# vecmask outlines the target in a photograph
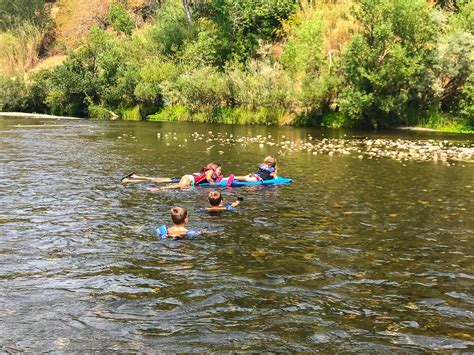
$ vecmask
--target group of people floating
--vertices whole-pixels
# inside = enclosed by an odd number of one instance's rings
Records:
[[[182,176],[179,182],[170,178],[162,178],[142,176],[138,175],[133,172],[129,174],[121,179],[122,183],[150,182],[157,183],[173,183],[173,184],[158,188],[150,188],[151,191],[155,191],[173,189],[184,189],[204,184],[211,186],[220,182],[224,179],[221,165],[217,163],[209,163],[198,172]],[[156,234],[162,239],[179,239],[196,236],[199,233],[186,227],[189,221],[187,208],[181,207],[173,207],[171,210],[171,218],[173,225],[169,227],[165,225],[156,228]],[[258,171],[242,176],[238,176],[230,175],[227,179],[226,186],[231,186],[233,181],[258,182],[277,178],[277,162],[275,157],[271,155],[264,158],[263,163],[258,166]],[[225,204],[219,191],[213,190],[208,195],[209,206],[201,211],[218,213],[225,211],[234,211],[235,207],[244,199],[240,198],[231,203]]]

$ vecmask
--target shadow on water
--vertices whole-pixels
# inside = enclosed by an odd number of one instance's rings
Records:
[[[60,127],[20,127],[31,120],[4,119],[0,121],[2,202],[0,228],[1,348],[3,352],[32,351],[159,351],[184,352],[239,351],[413,352],[474,350],[474,319],[473,220],[474,166],[470,164],[363,156],[355,150],[340,154],[301,148],[309,140],[317,145],[324,139],[367,139],[448,141],[472,149],[472,136],[453,137],[431,133],[323,131],[309,128],[232,126],[178,123],[126,122],[70,122]],[[225,173],[251,173],[266,154],[277,154],[280,174],[295,179],[294,184],[286,186],[221,189],[226,202],[243,196],[244,201],[236,212],[213,216],[197,211],[206,204],[208,190],[197,188],[186,191],[147,192],[147,184],[120,185],[119,177],[132,170],[151,176],[180,176],[194,171],[212,160],[221,162]],[[189,209],[191,227],[204,232],[200,237],[183,241],[160,241],[152,234],[155,226],[170,222],[169,209],[177,204]]]

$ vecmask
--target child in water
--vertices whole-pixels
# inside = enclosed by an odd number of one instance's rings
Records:
[[[188,213],[186,208],[179,207],[175,207],[171,209],[171,218],[174,224],[169,228],[164,225],[156,228],[156,234],[162,239],[170,238],[174,240],[178,239],[182,239],[186,237],[193,237],[199,234],[198,232],[186,228],[189,221],[188,217]]]
[[[210,207],[205,208],[200,210],[204,211],[211,212],[234,211],[236,206],[238,206],[243,199],[243,198],[239,197],[237,201],[232,202],[225,205],[224,204],[222,200],[222,196],[220,192],[218,191],[211,191],[208,196]]]
[[[217,182],[222,178],[221,165],[216,163],[210,163],[199,172],[194,174],[184,175],[181,179],[178,184],[169,185],[161,188],[162,190],[167,189],[186,188],[192,186],[198,185],[202,183],[208,183],[212,184]]]
[[[210,183],[214,183],[222,179],[221,169],[221,165],[216,163],[209,163],[197,173],[185,175],[179,180],[179,183],[165,187],[164,189],[177,188],[187,187],[197,185],[206,182]],[[145,176],[141,176],[135,173],[136,172],[132,172],[120,179],[123,184],[130,183],[138,183],[142,182],[157,183],[169,183],[176,182],[176,178],[151,177]]]
[[[235,176],[233,180],[252,182],[274,179],[277,178],[277,162],[275,157],[270,155],[270,156],[265,157],[263,164],[259,164],[259,170],[255,173],[244,176]]]

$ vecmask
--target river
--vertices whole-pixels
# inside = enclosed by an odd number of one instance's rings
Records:
[[[218,352],[239,351],[364,353],[379,352],[474,351],[474,163],[451,161],[449,154],[467,155],[474,150],[474,136],[418,132],[359,132],[305,128],[146,122],[53,121],[16,118],[0,118],[1,203],[0,220],[0,352],[83,352],[102,351],[135,352]],[[276,154],[280,175],[294,179],[293,185],[220,189],[226,201],[245,199],[235,212],[212,216],[197,211],[206,205],[208,189],[196,188],[186,191],[149,192],[146,184],[121,185],[120,177],[133,170],[143,175],[171,177],[191,173],[211,161],[221,162],[224,174],[253,172],[267,154]],[[190,210],[190,227],[203,232],[199,237],[182,241],[160,241],[152,234],[155,226],[170,222],[169,209],[180,205]],[[400,147],[408,147],[405,154],[399,155]],[[435,156],[431,147],[443,150]],[[386,154],[377,153],[389,146]]]

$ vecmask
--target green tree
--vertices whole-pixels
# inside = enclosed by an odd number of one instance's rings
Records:
[[[86,45],[76,52],[63,64],[54,69],[50,77],[51,90],[46,100],[53,113],[86,116],[88,105],[103,105],[109,108],[115,108],[121,105],[131,104],[135,99],[133,92],[139,79],[138,68],[127,63],[122,49],[106,31],[93,27],[87,39]]]
[[[462,100],[464,108],[472,91],[464,87],[472,84],[472,75],[474,71],[474,2],[459,2],[459,7],[457,12],[451,14],[445,33],[439,39],[437,46],[440,58],[439,63],[436,67],[438,81],[437,82],[437,89],[439,90],[440,106],[443,111],[454,112],[458,109]]]
[[[200,16],[210,18],[219,27],[220,41],[225,44],[221,49],[220,55],[227,61],[232,60],[243,62],[255,55],[260,40],[269,41],[276,37],[277,30],[281,28],[281,22],[289,17],[296,9],[297,1],[293,0],[214,0],[198,6],[196,11]]]
[[[177,1],[174,0],[164,3],[156,19],[156,22],[150,33],[151,37],[160,48],[161,53],[171,58],[178,57],[180,52],[184,49],[185,43],[195,37],[196,33],[194,25],[189,24],[183,11],[182,4]]]
[[[355,14],[362,27],[362,32],[354,36],[343,55],[343,68],[345,72],[346,86],[342,92],[339,102],[342,111],[350,118],[354,126],[383,126],[409,123],[410,113],[422,114],[428,110],[434,100],[433,84],[435,79],[432,68],[436,60],[436,51],[435,47],[438,25],[435,20],[434,11],[422,0],[362,0]]]

